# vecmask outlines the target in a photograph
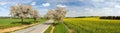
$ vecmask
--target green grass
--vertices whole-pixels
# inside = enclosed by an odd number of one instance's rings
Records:
[[[67,26],[66,28],[65,25],[61,22],[56,24],[57,21],[55,19],[53,24],[51,24],[51,26],[43,33],[50,33],[51,29],[52,29],[52,25],[56,26],[55,27],[53,33],[69,33],[68,28],[67,30]]]
[[[67,29],[63,23],[59,23],[55,26],[54,33],[69,33],[68,29]]]
[[[26,24],[21,24],[21,20],[19,19],[7,18],[0,18],[0,29],[10,28],[11,27],[20,26],[28,24],[36,23],[37,22],[32,22],[35,20],[31,19],[24,19],[24,23]],[[46,20],[47,19],[39,19],[37,23],[42,22]]]
[[[52,29],[52,25],[44,32],[45,33],[50,33],[51,29]]]
[[[65,18],[64,21],[65,23],[68,27],[69,28],[74,30],[75,32],[73,33],[120,33],[120,20],[102,20],[98,18]]]
[[[56,21],[55,19],[54,21],[44,33],[50,33],[51,30],[53,25]]]

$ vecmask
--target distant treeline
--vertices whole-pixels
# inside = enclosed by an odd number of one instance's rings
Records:
[[[1,18],[11,18],[9,17],[0,17]]]
[[[100,19],[113,19],[120,20],[120,16],[101,16]]]
[[[66,17],[69,18],[87,18],[98,17],[101,19],[111,19],[120,20],[120,16],[81,16],[79,17]]]
[[[0,17],[0,19],[4,18],[2,19],[7,18],[11,18],[18,19],[18,17]],[[30,19],[30,17],[26,17],[26,19]],[[41,16],[41,18],[42,18],[42,17]]]

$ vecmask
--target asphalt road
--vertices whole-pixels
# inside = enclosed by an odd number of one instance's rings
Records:
[[[11,33],[43,33],[46,29],[47,31],[47,29],[53,21],[54,20],[49,20],[45,22],[31,27],[24,29],[13,32]]]

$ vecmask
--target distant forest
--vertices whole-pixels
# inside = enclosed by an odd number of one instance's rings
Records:
[[[99,17],[101,19],[109,19],[116,20],[120,20],[120,16],[81,16],[79,17],[66,17],[69,18],[88,18],[95,17]]]

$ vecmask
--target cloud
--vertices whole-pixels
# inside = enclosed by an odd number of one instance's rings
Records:
[[[69,6],[66,8],[70,11],[68,12],[67,13],[67,17],[71,17],[84,16],[119,16],[120,14],[120,8],[111,8],[107,7],[101,8],[95,8],[85,7],[73,6]]]
[[[6,2],[0,2],[0,5],[6,5],[8,3]]]
[[[32,2],[31,5],[36,5],[36,2]]]
[[[47,11],[49,9],[53,8],[57,6],[58,7],[66,7],[68,9],[67,16],[71,17],[82,16],[111,16],[109,15],[114,16],[112,15],[116,16],[114,15],[119,16],[120,16],[120,0],[33,0],[35,1],[31,0],[19,0],[7,1],[3,2],[4,0],[1,2],[0,1],[0,6],[3,7],[5,5],[4,9],[2,8],[0,8],[1,11],[2,9],[1,14],[7,14],[3,12],[8,12],[9,11],[8,7],[9,9],[9,6],[19,3],[19,2],[23,4],[28,4],[35,5],[32,7],[40,11],[40,12],[43,16]],[[38,5],[42,4],[41,5],[41,6]],[[47,7],[50,6],[52,7]],[[9,5],[6,5],[7,4]]]
[[[67,7],[66,7],[68,11],[67,12],[66,17],[76,17],[81,15],[85,15],[83,14],[84,13],[82,9],[82,7],[74,6],[69,6]],[[82,12],[82,13],[81,13],[81,12]]]
[[[115,8],[120,8],[120,5],[115,5]]]
[[[46,3],[42,4],[44,7],[46,7],[50,6],[50,3]]]
[[[57,7],[68,7],[66,5],[58,4]]]
[[[114,8],[109,8],[105,7],[107,8],[84,8],[82,9],[87,11],[86,12],[82,12],[83,14],[81,15],[83,15],[86,16],[84,15],[89,16],[119,16],[120,15],[119,10],[120,9]]]

